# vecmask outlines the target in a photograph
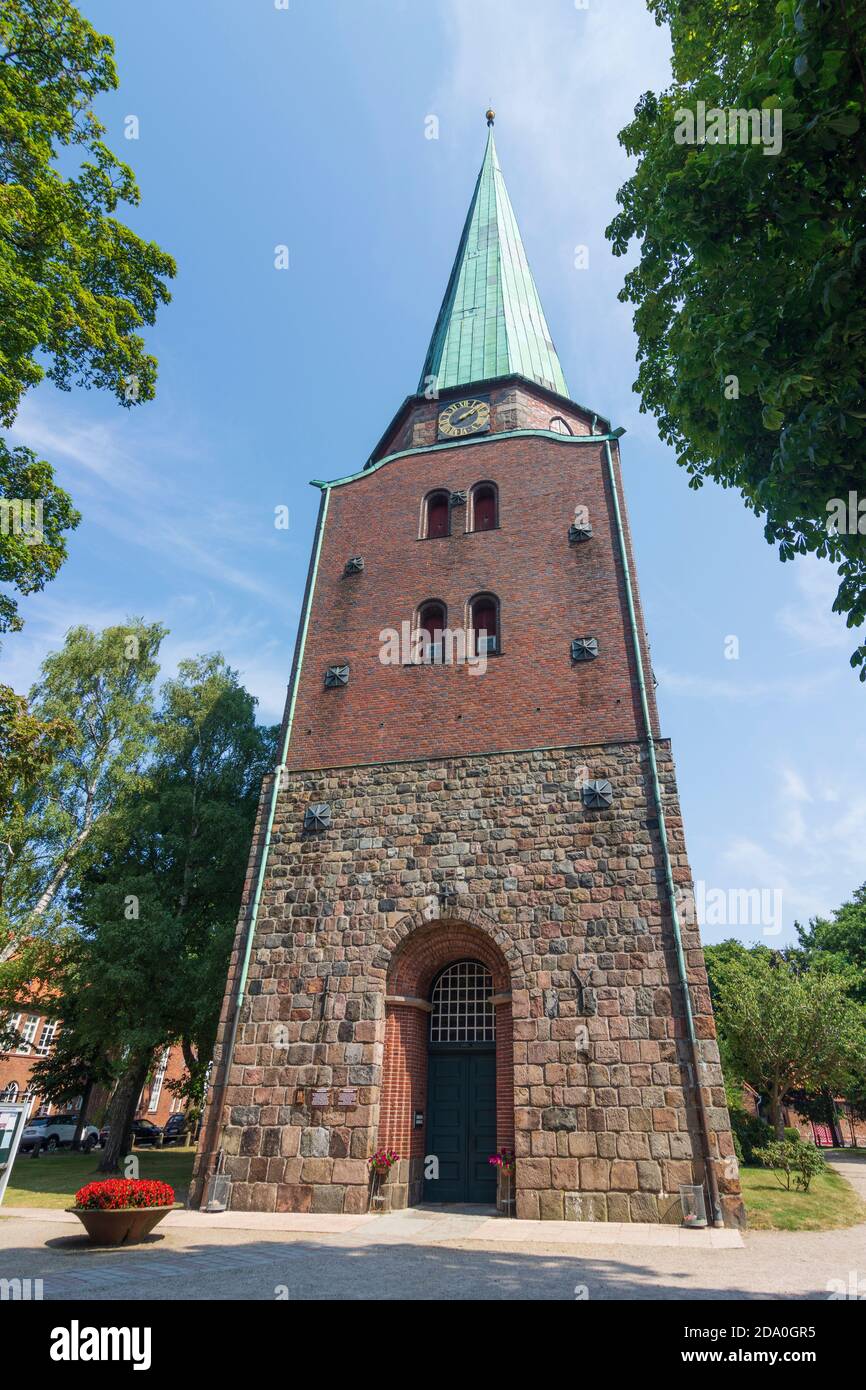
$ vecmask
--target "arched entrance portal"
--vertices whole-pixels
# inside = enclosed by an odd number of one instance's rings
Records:
[[[400,1160],[389,1179],[391,1205],[396,1208],[421,1202],[494,1202],[495,1170],[487,1160],[500,1147],[514,1147],[514,1107],[511,978],[505,958],[487,930],[452,919],[416,926],[396,947],[387,972],[385,1041],[377,1146],[396,1150]]]
[[[463,960],[446,967],[438,977],[432,990],[428,1053],[427,1150],[434,1162],[426,1166],[423,1194],[426,1202],[495,1202],[496,1190],[495,1171],[488,1160],[496,1148],[496,1068],[494,990],[492,973],[476,960]]]

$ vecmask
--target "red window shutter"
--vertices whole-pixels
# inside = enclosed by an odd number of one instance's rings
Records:
[[[420,622],[420,627],[429,633],[433,641],[437,640],[439,634],[443,631],[445,626],[444,611],[440,605],[431,605],[422,611]]]
[[[475,605],[473,613],[473,624],[476,632],[485,631],[488,637],[497,636],[496,623],[496,607],[487,601],[482,601]]]
[[[437,496],[429,500],[428,507],[428,520],[427,535],[431,538],[449,536],[449,508],[448,499],[444,496]]]
[[[474,500],[474,530],[479,531],[494,529],[497,525],[495,493],[489,488],[483,488],[478,491]]]

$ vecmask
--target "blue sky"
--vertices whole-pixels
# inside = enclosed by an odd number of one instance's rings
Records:
[[[629,166],[616,138],[640,94],[669,80],[667,37],[636,0],[475,0],[291,0],[150,0],[145,6],[81,0],[87,18],[116,40],[121,89],[99,105],[109,143],[138,173],[143,203],[127,220],[177,257],[174,297],[147,338],[161,365],[157,401],[128,412],[95,393],[41,387],[27,397],[11,435],[47,456],[84,515],[58,580],[22,605],[27,626],[3,645],[4,678],[24,690],[72,623],[103,625],[136,614],[166,622],[165,666],[195,652],[222,649],[273,722],[281,713],[318,499],[308,479],[343,476],[362,464],[401,400],[415,388],[482,156],[488,100],[497,107],[497,149],[553,334],[574,398],[628,428],[623,447],[625,480],[665,735],[673,740],[693,872],[707,890],[780,892],[785,928],[769,944],[790,940],[792,921],[832,909],[866,878],[863,691],[848,663],[853,637],[830,612],[835,575],[818,561],[781,565],[737,497],[712,486],[693,494],[631,389],[636,373],[630,309],[616,301],[627,263],[612,258],[603,234]],[[762,939],[764,922],[734,922],[704,926],[704,939]],[[289,271],[274,269],[274,247],[289,246]],[[290,508],[290,530],[274,529],[274,507]],[[139,139],[124,139],[124,117],[139,117]],[[589,268],[575,268],[575,247],[589,247]],[[729,636],[739,640],[739,660],[724,657]],[[431,114],[440,138],[426,139]]]

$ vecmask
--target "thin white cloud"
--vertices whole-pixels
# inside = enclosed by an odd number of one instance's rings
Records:
[[[131,612],[117,603],[94,603],[83,597],[62,597],[55,588],[22,599],[21,610],[26,622],[22,633],[5,636],[0,656],[3,681],[24,694],[38,679],[40,665],[47,653],[61,649],[69,629],[84,624],[96,630],[125,623],[130,617],[141,616],[148,622],[162,621],[169,630],[160,650],[161,678],[173,677],[182,659],[220,651],[238,672],[241,683],[259,700],[258,718],[262,722],[278,722],[282,716],[298,611],[297,603],[288,604],[278,627],[256,611],[239,614],[210,594],[181,594],[156,611],[152,602]]]
[[[661,692],[665,695],[669,694],[689,698],[747,703],[781,701],[786,703],[807,701],[827,690],[837,680],[837,672],[832,669],[793,680],[787,677],[755,680],[740,675],[735,662],[730,662],[731,671],[728,678],[710,677],[694,672],[679,672],[662,665],[655,666]]]
[[[11,432],[14,439],[44,454],[54,465],[63,460],[71,476],[66,485],[83,512],[86,524],[98,533],[101,528],[127,544],[135,545],[195,574],[255,596],[276,607],[283,600],[259,574],[256,561],[264,548],[274,549],[276,533],[269,525],[271,516],[249,504],[229,503],[182,492],[171,475],[177,456],[191,457],[180,430],[174,430],[169,440],[149,438],[137,446],[147,457],[135,458],[123,430],[123,420],[113,425],[86,423],[60,394],[47,391],[26,400]],[[247,555],[243,566],[235,562],[240,552]],[[282,537],[289,548],[295,544]]]
[[[779,627],[802,643],[805,649],[813,652],[816,648],[837,650],[848,648],[853,649],[857,642],[856,632],[847,628],[843,616],[831,612],[839,582],[833,567],[827,562],[809,554],[794,561],[794,578],[799,597],[781,608],[776,615]]]
[[[848,886],[841,891],[848,894],[866,879],[866,799],[858,769],[854,765],[829,769],[817,764],[806,769],[784,765],[776,770],[775,782],[762,789],[761,820],[765,828],[760,838],[754,834],[735,833],[721,850],[720,861],[731,875],[727,887],[758,888],[781,891],[785,921],[790,928],[795,918],[804,924],[811,916],[828,915],[840,904],[840,884]],[[835,785],[835,800],[827,798],[823,791],[830,777]]]

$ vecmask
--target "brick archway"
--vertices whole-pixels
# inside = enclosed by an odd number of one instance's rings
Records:
[[[401,1162],[390,1183],[392,1206],[412,1205],[421,1199],[426,1139],[429,997],[435,979],[447,965],[462,959],[478,960],[493,976],[496,1029],[496,1081],[497,1147],[514,1148],[513,1036],[511,994],[512,974],[506,954],[495,939],[499,931],[485,919],[480,923],[454,913],[445,913],[435,921],[404,920],[395,930],[386,971],[385,1039],[377,1147],[391,1147],[399,1153]],[[415,1114],[425,1116],[423,1125],[415,1127]]]

